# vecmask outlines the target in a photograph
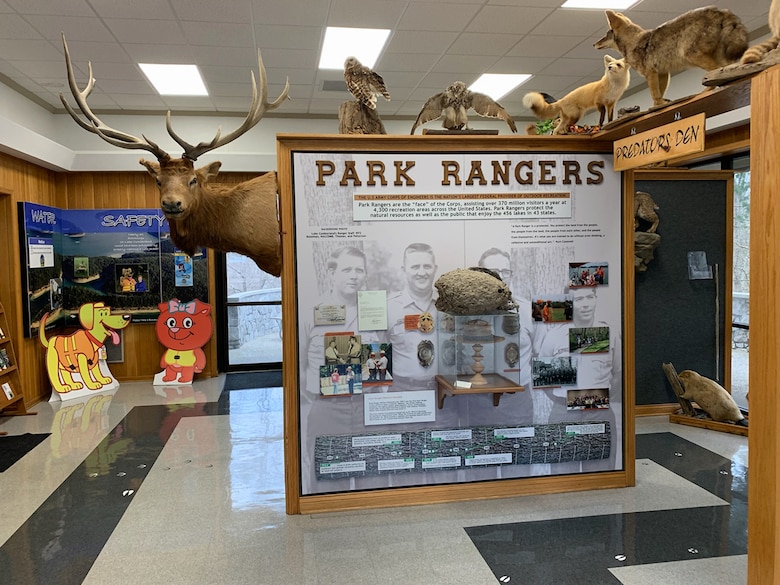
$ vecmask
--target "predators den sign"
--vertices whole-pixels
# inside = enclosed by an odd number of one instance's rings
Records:
[[[621,171],[644,166],[653,163],[669,160],[692,153],[704,151],[705,113],[693,116],[616,141],[613,146],[614,162],[614,171]]]

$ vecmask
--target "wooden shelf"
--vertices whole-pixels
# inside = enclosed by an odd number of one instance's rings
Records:
[[[7,368],[2,370],[0,370],[0,377],[2,377],[11,373],[18,370],[18,369],[16,365],[12,365]]]
[[[0,342],[0,344],[6,352],[11,364],[10,366],[0,371],[0,416],[12,416],[37,414],[27,412],[24,400],[24,396],[19,373],[18,363],[10,334],[11,333],[3,306],[0,302],[0,327],[4,332],[6,336]],[[13,396],[9,399],[1,386],[5,384],[10,386]]]
[[[677,100],[661,107],[654,108],[636,115],[617,120],[607,125],[599,132],[592,135],[593,139],[614,141],[664,125],[674,122],[679,118],[685,118],[699,113],[704,112],[708,118],[746,106],[750,104],[751,76],[735,81],[723,86],[705,90],[698,94]]]
[[[438,408],[442,409],[445,398],[449,396],[454,396],[468,394],[476,394],[489,393],[493,394],[493,400],[494,406],[498,406],[502,394],[507,393],[513,394],[514,392],[524,391],[524,387],[498,374],[483,374],[488,384],[476,385],[466,388],[455,386],[458,379],[456,376],[435,375],[437,390]]]

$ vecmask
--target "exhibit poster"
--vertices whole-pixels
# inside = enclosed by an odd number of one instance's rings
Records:
[[[622,199],[620,175],[613,172],[611,155],[598,153],[315,151],[290,150],[294,224],[300,445],[301,496],[385,488],[623,470],[622,257]],[[511,290],[510,302],[495,310],[467,315],[451,313],[435,284],[443,274],[472,267],[487,268]]]
[[[102,302],[116,311],[131,314],[134,323],[155,322],[159,313],[158,304],[174,297],[189,301],[195,298],[208,299],[208,278],[206,249],[192,259],[176,248],[171,240],[167,220],[159,209],[62,209],[24,202],[19,204],[22,280],[27,289],[27,302],[24,306],[24,330],[26,336],[35,337],[41,317],[48,313],[46,327],[78,326],[77,311],[85,303]],[[185,266],[188,271],[185,281],[178,266]]]

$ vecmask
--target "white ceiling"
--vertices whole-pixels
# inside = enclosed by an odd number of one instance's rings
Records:
[[[500,101],[515,116],[527,114],[520,101],[526,91],[543,91],[558,97],[584,83],[598,79],[603,73],[603,53],[591,46],[607,29],[603,11],[559,9],[560,0],[0,0],[0,80],[54,112],[63,112],[58,93],[68,91],[60,34],[65,33],[80,86],[87,82],[87,63],[91,60],[98,85],[88,101],[96,112],[161,112],[244,113],[248,107],[251,95],[249,70],[257,68],[256,51],[261,48],[269,82],[269,97],[275,99],[289,76],[291,98],[276,112],[301,117],[337,116],[339,104],[351,97],[344,91],[322,91],[324,81],[343,81],[342,71],[318,71],[317,64],[325,26],[390,28],[391,36],[374,69],[382,75],[392,96],[391,102],[379,101],[378,110],[382,117],[415,117],[427,98],[459,79],[470,85],[481,73],[531,73],[535,77]],[[626,14],[642,27],[651,28],[690,9],[711,3],[733,10],[754,35],[765,34],[769,0],[644,0]],[[203,73],[210,97],[159,97],[145,79],[136,62],[195,63]],[[632,88],[645,83],[636,72],[632,77]]]

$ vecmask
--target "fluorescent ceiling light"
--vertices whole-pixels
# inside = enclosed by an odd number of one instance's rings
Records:
[[[195,65],[151,64],[139,63],[139,66],[155,89],[161,95],[200,96],[208,95],[206,88],[199,71]]]
[[[485,94],[489,96],[494,100],[498,100],[532,77],[530,74],[484,74],[467,89],[472,91]]]
[[[565,0],[567,1],[560,7],[567,8],[601,9],[626,10],[639,3],[640,0]]]
[[[334,27],[327,27],[319,64],[319,69],[343,69],[346,57],[354,56],[365,66],[370,68],[374,66],[391,31],[387,29],[369,29]]]

